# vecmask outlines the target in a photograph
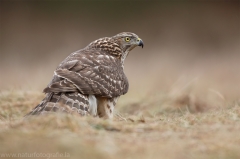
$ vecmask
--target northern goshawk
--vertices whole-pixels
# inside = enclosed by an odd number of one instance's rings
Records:
[[[113,118],[113,111],[117,101],[120,96],[126,94],[129,86],[127,77],[124,73],[124,61],[130,51],[137,46],[143,46],[143,42],[136,34],[128,32],[124,32],[111,37],[105,37],[94,41],[84,48],[70,54],[57,68],[54,73],[52,81],[49,84],[43,91],[46,95],[42,102],[33,109],[27,116],[30,115],[45,114],[51,112],[61,112],[74,113],[82,115],[89,115],[107,118]]]

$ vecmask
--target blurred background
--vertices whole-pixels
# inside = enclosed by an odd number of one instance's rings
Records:
[[[125,71],[129,79],[130,85],[129,93],[120,99],[120,106],[132,104],[131,110],[136,108],[134,104],[147,99],[151,99],[139,106],[143,109],[157,103],[161,105],[174,105],[190,106],[191,111],[202,111],[207,107],[225,106],[230,102],[239,101],[240,93],[240,1],[142,1],[20,1],[0,1],[0,90],[18,89],[26,91],[42,91],[51,79],[54,71],[58,64],[71,53],[86,46],[91,42],[101,37],[112,36],[123,31],[134,32],[144,41],[144,48],[135,48],[128,57],[125,63]]]

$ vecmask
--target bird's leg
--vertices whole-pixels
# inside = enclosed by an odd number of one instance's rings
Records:
[[[99,97],[98,99],[97,97],[98,106],[97,108],[98,116],[102,118],[111,119],[113,118],[113,113],[114,107],[116,104],[118,97],[116,98],[105,98]]]
[[[99,117],[102,118],[110,119],[113,118],[113,111],[114,107],[112,103],[110,103],[108,98],[98,98],[97,101],[98,104],[97,111]]]

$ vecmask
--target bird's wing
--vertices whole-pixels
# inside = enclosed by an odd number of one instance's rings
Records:
[[[106,54],[99,50],[95,49],[96,50],[82,50],[79,52],[71,54],[68,58],[63,61],[54,73],[55,73],[52,81],[44,91],[45,93],[54,92],[71,92],[78,91],[84,94],[91,94],[99,96],[112,98],[118,96],[125,94],[128,90],[128,81],[123,71],[120,60],[110,55]]]

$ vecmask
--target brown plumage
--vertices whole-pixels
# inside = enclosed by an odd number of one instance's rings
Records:
[[[113,118],[113,110],[118,98],[122,95],[126,94],[129,86],[127,78],[124,73],[124,61],[129,52],[136,46],[143,46],[143,42],[135,33],[124,32],[111,37],[107,37],[96,40],[91,43],[83,49],[74,52],[67,57],[56,69],[52,80],[47,87],[43,91],[46,95],[42,102],[26,115],[45,114],[51,112],[61,112],[74,113],[84,115],[90,115],[108,118]]]

